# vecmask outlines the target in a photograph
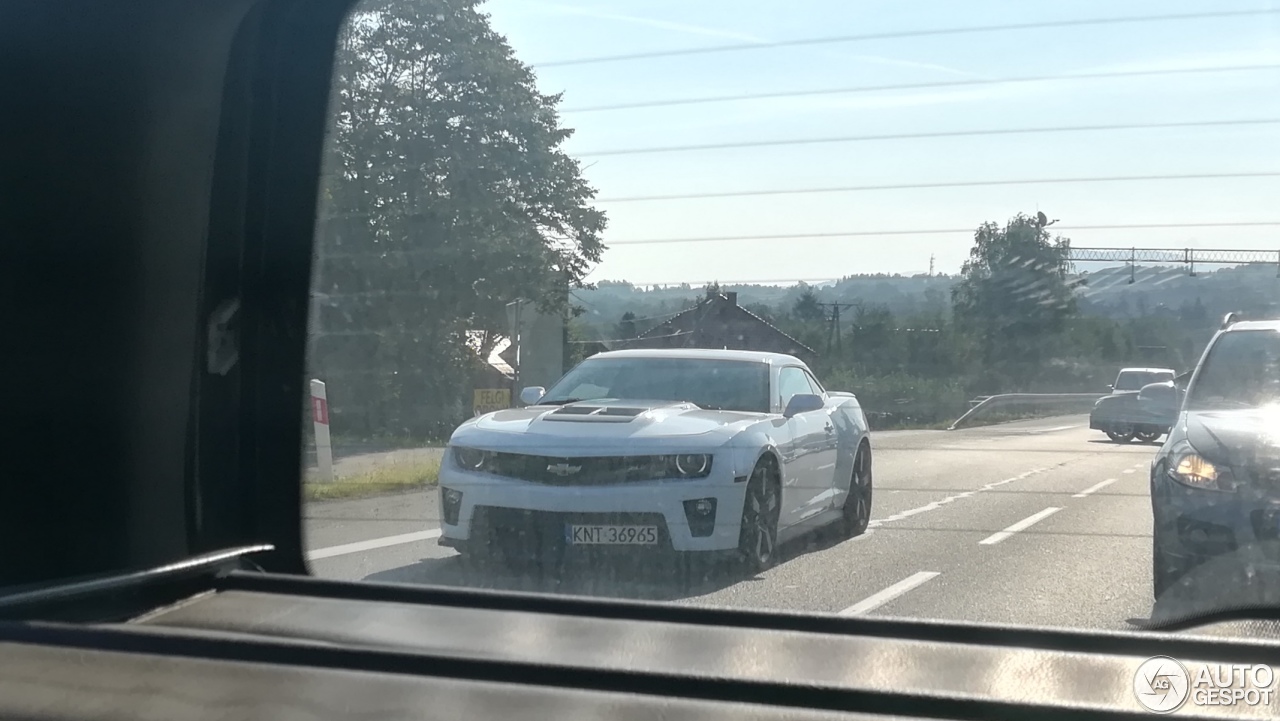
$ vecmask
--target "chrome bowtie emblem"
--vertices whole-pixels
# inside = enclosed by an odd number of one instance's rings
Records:
[[[583,468],[579,465],[571,465],[567,463],[549,464],[546,469],[549,473],[562,477],[578,473]]]

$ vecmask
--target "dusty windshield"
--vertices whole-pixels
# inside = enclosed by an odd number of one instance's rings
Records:
[[[1187,410],[1202,410],[1256,409],[1280,404],[1280,331],[1270,330],[1236,332],[1225,334],[1212,349],[1188,393]]]
[[[687,359],[682,358],[600,358],[586,361],[572,370],[545,395],[540,404],[564,404],[576,401],[603,399],[651,401],[655,400],[688,401],[706,409],[764,412],[769,409],[769,366],[762,362]]]
[[[1164,594],[1220,550],[1265,547],[1276,491],[1260,487],[1227,518],[1222,491],[1241,481],[1214,465],[1213,437],[1252,444],[1247,431],[1176,423],[1180,390],[1144,399],[1128,391],[1193,370],[1228,313],[1280,319],[1276,198],[1280,193],[1280,10],[1260,1],[1226,8],[1204,0],[1050,3],[930,0],[908,3],[606,2],[363,0],[338,39],[316,226],[305,422],[307,552],[314,572],[325,578],[591,595],[697,605],[1114,630],[1149,629]],[[1273,346],[1253,335],[1211,359],[1200,388],[1224,404],[1255,403]],[[1238,580],[1209,586],[1261,593],[1268,565],[1249,561]],[[1193,611],[1223,603],[1183,588]]]

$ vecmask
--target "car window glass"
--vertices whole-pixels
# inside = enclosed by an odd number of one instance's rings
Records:
[[[1211,349],[1188,394],[1187,410],[1207,410],[1241,408],[1256,408],[1280,402],[1280,331],[1237,331],[1223,334]]]
[[[823,387],[807,370],[804,374],[807,382],[810,388],[810,393],[817,395],[823,395],[825,391]]]
[[[798,394],[809,394],[813,392],[808,380],[801,369],[794,367],[784,367],[779,374],[779,388],[780,408],[784,410],[792,398]]]
[[[552,387],[540,402],[553,404],[600,398],[609,398],[624,401],[689,401],[705,409],[766,412],[768,404],[768,365],[757,362],[664,358],[599,358],[583,362]]]
[[[571,385],[569,390],[565,393],[565,397],[587,400],[602,398],[609,394],[610,385],[599,385],[595,382],[591,380],[585,380],[579,383],[575,382]]]
[[[1252,0],[1220,13],[1210,1],[1111,3],[809,2],[805,3],[474,0],[361,0],[338,41],[316,224],[305,455],[308,547],[318,576],[821,612],[1116,629],[1152,615],[1157,511],[1174,527],[1186,508],[1161,510],[1147,468],[1170,431],[1173,402],[1139,403],[1140,388],[1194,368],[1229,311],[1262,318],[1280,313],[1276,266],[1280,148],[1274,110],[1280,5]],[[775,532],[788,539],[832,528],[885,532],[754,566],[742,528],[760,527],[746,493],[779,478]],[[1200,393],[1213,408],[1257,402],[1262,362],[1224,344],[1204,373]],[[798,393],[849,393],[803,449],[778,412]],[[745,563],[699,574],[669,572],[702,551]],[[579,554],[564,542],[658,546],[665,553]],[[1218,493],[1189,511],[1195,529],[1223,526]],[[855,472],[878,486],[864,520],[849,499]],[[548,388],[537,407],[521,408],[526,387]],[[875,448],[875,469],[854,464],[862,444]],[[1229,533],[1255,538],[1244,511]],[[1194,539],[1167,538],[1172,554]]]

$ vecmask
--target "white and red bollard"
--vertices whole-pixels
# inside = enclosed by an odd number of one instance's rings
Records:
[[[319,380],[312,379],[310,383],[311,393],[311,405],[313,420],[318,470],[321,481],[327,483],[334,481],[333,470],[333,462],[329,423],[329,416],[325,383]]]

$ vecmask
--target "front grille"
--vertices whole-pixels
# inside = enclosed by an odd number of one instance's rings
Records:
[[[510,453],[492,453],[481,470],[493,474],[547,485],[566,486],[593,486],[657,480],[678,476],[672,456],[553,457]]]

